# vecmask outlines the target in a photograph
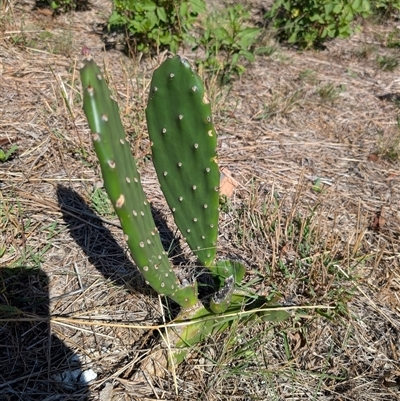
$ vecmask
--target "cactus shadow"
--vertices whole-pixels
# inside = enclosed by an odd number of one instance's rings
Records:
[[[160,210],[151,205],[151,209],[152,215],[158,230],[160,234],[162,244],[164,249],[168,254],[169,257],[172,258],[175,265],[187,265],[191,262],[184,256],[184,253],[179,243],[179,239],[177,235],[173,233],[169,227],[166,219]]]
[[[139,275],[137,268],[128,257],[127,253],[116,240],[109,229],[107,228],[97,214],[89,207],[84,198],[71,188],[62,185],[58,185],[56,190],[57,200],[61,210],[63,219],[68,228],[70,235],[78,246],[83,250],[89,261],[104,277],[111,280],[117,284],[122,285]],[[140,287],[138,284],[137,288],[139,291]]]
[[[143,294],[144,281],[140,273],[129,257],[127,248],[124,249],[116,240],[111,232],[93,210],[89,207],[84,198],[71,188],[60,185],[58,185],[56,193],[58,202],[62,213],[63,219],[68,228],[70,235],[76,243],[85,253],[89,261],[103,276],[117,284],[123,286],[129,281],[129,288],[137,291]],[[156,225],[160,232],[162,242],[166,252],[170,251],[171,256],[177,255],[178,260],[183,262],[182,252],[179,245],[175,245],[169,250],[174,235],[168,227],[167,223],[158,209],[152,207],[152,211]],[[176,240],[173,244],[177,244]]]
[[[16,267],[12,268],[4,267],[0,269],[0,366],[0,400],[36,400],[88,400],[89,394],[88,386],[84,381],[82,366],[75,353],[54,335],[50,333],[49,318],[49,278],[40,268]]]

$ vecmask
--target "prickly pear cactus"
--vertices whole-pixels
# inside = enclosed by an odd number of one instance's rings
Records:
[[[151,86],[151,92],[146,113],[153,152],[153,159],[162,188],[179,228],[201,263],[211,271],[218,290],[208,303],[198,302],[196,283],[184,286],[179,282],[164,251],[151,213],[151,209],[140,182],[140,178],[121,123],[116,102],[111,99],[109,90],[98,67],[93,61],[85,60],[81,75],[84,92],[84,110],[88,120],[95,150],[100,162],[105,187],[119,218],[134,260],[145,279],[158,293],[166,295],[183,307],[171,326],[166,328],[168,335],[174,346],[163,360],[176,364],[184,359],[189,347],[229,327],[236,320],[246,321],[258,317],[264,320],[280,321],[288,317],[287,312],[275,308],[277,300],[268,300],[238,286],[245,274],[245,268],[240,262],[227,260],[215,261],[218,228],[219,174],[216,157],[216,134],[211,121],[211,109],[204,96],[204,89],[200,79],[185,60],[178,56],[164,62],[154,74]],[[255,310],[249,314],[243,313],[250,310]]]
[[[152,216],[150,205],[145,195],[140,181],[140,177],[121,123],[117,104],[110,96],[109,90],[97,65],[92,60],[84,60],[84,66],[81,70],[81,78],[84,90],[84,111],[87,117],[92,134],[93,144],[100,163],[104,182],[104,186],[119,218],[129,247],[134,260],[145,279],[158,293],[168,296],[182,306],[187,307],[194,305],[197,301],[197,288],[196,284],[184,286],[181,285],[172,269],[167,256],[162,246],[159,235]]]
[[[155,71],[153,75],[146,114],[154,164],[162,190],[172,212],[176,223],[186,241],[203,266],[212,267],[215,258],[218,231],[219,173],[216,154],[217,139],[212,120],[210,105],[206,97],[201,79],[184,58],[176,56],[167,60]]]

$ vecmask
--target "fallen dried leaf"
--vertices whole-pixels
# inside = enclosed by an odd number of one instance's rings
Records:
[[[372,224],[371,225],[371,229],[375,231],[379,231],[382,229],[386,222],[386,220],[383,216],[384,213],[383,208],[379,211],[377,211],[373,218]]]
[[[380,160],[378,155],[374,154],[370,154],[367,156],[367,160],[373,162],[378,162]]]

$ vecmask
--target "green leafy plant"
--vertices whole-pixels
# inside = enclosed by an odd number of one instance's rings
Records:
[[[219,209],[219,172],[216,153],[217,137],[212,121],[211,108],[206,96],[201,79],[185,59],[177,56],[166,60],[154,73],[151,83],[146,116],[152,150],[152,157],[161,188],[180,231],[202,266],[207,268],[214,282],[211,296],[199,297],[197,281],[191,277],[179,279],[162,246],[159,234],[152,216],[150,206],[141,184],[139,174],[121,123],[117,104],[110,96],[110,92],[98,67],[92,60],[85,60],[81,75],[84,91],[84,109],[91,130],[94,147],[100,163],[104,182],[104,186],[118,216],[134,261],[148,284],[159,294],[167,296],[180,306],[181,310],[174,322],[167,330],[168,338],[173,341],[176,349],[172,356],[174,362],[179,364],[187,353],[187,347],[195,344],[212,334],[225,329],[244,315],[246,321],[257,316],[265,320],[283,320],[289,315],[284,311],[273,309],[276,300],[258,296],[242,283],[245,273],[245,266],[237,260],[220,260],[216,259]]]
[[[400,12],[400,4],[399,0],[370,0],[371,2],[371,7],[374,13],[374,14],[378,14],[379,17],[384,18],[392,17],[396,17],[396,15],[398,19]]]
[[[89,4],[88,0],[37,0],[36,3],[36,7],[41,8],[48,7],[52,8],[56,12],[82,11],[89,10]]]
[[[136,1],[126,0],[114,0],[114,10],[108,21],[108,29],[114,29],[126,31],[129,37],[128,41],[135,51],[147,53],[158,48],[166,48],[176,54],[179,45],[188,34],[194,23],[197,19],[198,14],[205,11],[205,4],[204,0],[140,0]]]
[[[5,162],[12,158],[15,153],[18,149],[18,146],[16,145],[12,145],[10,149],[6,151],[4,151],[1,147],[0,150],[0,162]]]
[[[254,47],[261,33],[261,29],[250,25],[250,13],[242,4],[236,4],[225,9],[216,11],[210,14],[205,22],[206,28],[199,38],[196,48],[201,46],[205,51],[205,55],[196,63],[208,72],[219,74],[222,82],[229,81],[232,75],[241,75],[245,70],[243,59],[253,63],[255,50]]]
[[[278,37],[282,40],[290,44],[294,44],[304,48],[317,47],[321,46],[325,40],[335,38],[347,38],[355,31],[360,30],[359,26],[353,26],[354,19],[359,16],[366,18],[371,14],[371,9],[369,0],[353,0],[349,1],[339,0],[331,0],[327,1],[323,0],[276,0],[271,9],[265,16],[277,30]]]

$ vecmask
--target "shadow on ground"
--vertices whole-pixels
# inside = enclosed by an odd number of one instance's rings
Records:
[[[57,197],[63,216],[64,221],[68,227],[71,236],[88,257],[89,261],[103,276],[117,284],[122,285],[129,281],[129,288],[143,293],[144,281],[137,268],[131,261],[127,254],[128,251],[120,246],[109,229],[105,227],[102,221],[77,192],[70,188],[59,185],[57,188]],[[170,257],[174,257],[175,263],[189,263],[182,256],[182,251],[177,242],[173,233],[168,227],[166,222],[161,213],[157,209],[152,208],[153,217],[160,234],[164,249],[169,253]],[[175,245],[171,247],[171,242]]]
[[[35,268],[14,267],[16,268],[0,268],[0,400],[21,400],[25,401],[42,400],[53,400],[62,401],[70,400],[83,401],[87,400],[89,394],[79,359],[66,345],[50,332],[49,319],[49,281],[47,276],[41,269]]]

